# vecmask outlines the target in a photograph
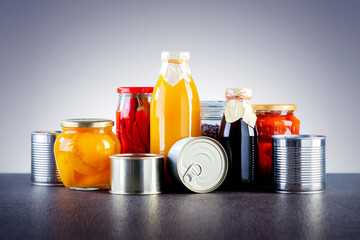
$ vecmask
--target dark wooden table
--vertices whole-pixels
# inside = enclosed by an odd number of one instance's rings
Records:
[[[230,192],[218,191],[207,194],[178,193],[155,195],[111,195],[107,191],[93,192],[77,191],[69,190],[63,187],[43,187],[30,185],[30,174],[0,174],[0,239],[76,239],[80,238],[93,239],[155,239],[159,238],[168,239],[283,239],[360,239],[360,174],[327,174],[327,188],[325,193],[311,194],[282,194],[259,192]]]

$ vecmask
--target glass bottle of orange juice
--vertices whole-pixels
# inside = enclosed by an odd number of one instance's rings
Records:
[[[197,90],[188,65],[190,54],[187,52],[164,52],[161,54],[162,60],[162,64],[159,78],[153,92],[152,97],[150,111],[150,152],[154,153],[167,155],[170,149],[175,142],[183,138],[201,136],[201,116],[200,118],[201,107]],[[165,185],[169,187],[170,180],[166,170],[166,157],[165,159]]]

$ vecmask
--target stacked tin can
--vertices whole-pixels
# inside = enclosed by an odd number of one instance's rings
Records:
[[[36,185],[49,186],[61,186],[63,185],[59,174],[55,160],[54,153],[54,143],[57,136],[62,132],[58,131],[36,131],[31,134],[31,180],[32,184]]]
[[[272,136],[273,152],[273,161],[274,183],[275,191],[280,192],[309,193],[321,192],[325,190],[325,136],[317,135],[278,135]]]

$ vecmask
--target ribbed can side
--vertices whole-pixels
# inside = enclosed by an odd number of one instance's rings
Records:
[[[37,131],[32,133],[31,138],[31,182],[35,185],[42,185],[51,186],[62,185],[62,183],[58,169],[56,163],[54,153],[54,145],[56,138],[61,132],[57,131],[47,132],[49,131]]]
[[[326,171],[326,161],[325,140],[325,136],[305,135],[294,135],[290,136],[278,135],[272,138],[273,142],[273,166],[274,186],[276,191],[283,192],[305,193],[320,192],[325,191]]]

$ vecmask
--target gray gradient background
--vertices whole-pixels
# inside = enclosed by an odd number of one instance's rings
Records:
[[[360,1],[157,1],[28,1],[0,1],[0,107],[1,117],[0,172],[30,172],[30,135],[33,130],[51,130],[60,129],[60,121],[65,118],[84,117],[100,117],[114,119],[118,97],[115,88],[126,85],[141,86],[155,85],[161,65],[160,52],[164,50],[186,50],[191,52],[190,65],[201,99],[223,99],[225,87],[249,87],[253,89],[253,103],[295,103],[299,106],[296,115],[301,121],[301,132],[327,135],[327,172],[360,172],[359,145],[359,129],[360,19]]]

